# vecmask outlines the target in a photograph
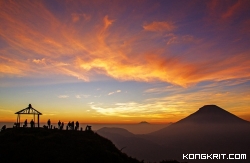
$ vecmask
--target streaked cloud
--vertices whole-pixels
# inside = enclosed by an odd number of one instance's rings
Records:
[[[79,95],[74,96],[79,99],[82,97]]]
[[[43,113],[44,116],[55,116],[57,114],[51,113]]]
[[[79,21],[81,19],[86,20],[84,21],[89,21],[91,19],[91,15],[90,15],[83,13],[81,14],[73,13],[71,14],[72,18],[72,21],[75,23]]]
[[[187,112],[186,110],[185,112],[183,108],[181,112],[178,108],[178,106],[182,103],[180,102],[170,104],[166,104],[169,102],[163,101],[145,101],[142,103],[133,102],[131,101],[132,102],[120,103],[115,103],[111,105],[107,106],[106,106],[95,104],[90,105],[91,108],[97,112],[107,116],[115,116],[113,115],[120,117],[139,117],[156,119],[160,120],[165,119],[172,120],[176,118],[175,116],[180,117],[188,113]],[[179,105],[176,104],[179,103]],[[140,114],[137,113],[139,112]]]
[[[106,15],[103,20],[104,24],[104,29],[106,29],[111,25],[113,25],[111,24],[115,21],[110,19],[109,20],[108,15]]]
[[[45,58],[41,58],[43,59],[33,59],[33,62],[37,64],[46,64]]]
[[[1,113],[2,112],[14,113],[14,111],[13,110],[5,109],[0,109]]]
[[[163,22],[155,22],[154,20],[154,22],[147,24],[143,26],[144,30],[151,31],[161,32],[164,31],[172,31],[176,28],[173,24],[172,22],[165,22],[167,21]]]
[[[122,90],[118,90],[116,91],[107,93],[109,94],[107,95],[111,95],[116,93],[120,93],[121,91]]]
[[[171,92],[166,96],[152,98],[146,99],[141,102],[136,102],[132,101],[123,103],[117,103],[109,104],[105,105],[96,103],[91,103],[90,107],[97,112],[107,116],[113,116],[115,115],[121,117],[139,117],[159,119],[165,119],[169,121],[173,121],[176,119],[180,119],[193,112],[204,105],[209,104],[216,104],[235,114],[239,116],[243,115],[247,109],[250,98],[250,94],[246,92],[240,92],[236,93],[238,89],[226,91],[222,89],[222,82],[220,87],[217,86],[203,89],[203,86],[199,88],[179,89],[177,93],[176,91]],[[242,104],[241,106],[235,103],[236,98],[238,102]],[[140,112],[140,114],[136,113]]]
[[[169,85],[169,86],[162,87],[158,87],[150,88],[145,90],[144,93],[160,93],[172,91],[177,92],[177,91],[183,89],[181,87],[173,85]]]
[[[210,43],[204,43],[203,39],[197,38],[191,34],[177,34],[180,27],[177,28],[171,21],[153,21],[143,25],[144,31],[166,31],[171,33],[166,36],[162,36],[157,34],[146,33],[141,30],[137,30],[138,36],[128,35],[123,35],[123,30],[119,27],[123,25],[119,20],[119,15],[107,15],[95,16],[91,13],[70,13],[65,19],[70,21],[66,24],[53,13],[42,2],[28,2],[24,3],[14,2],[11,4],[2,5],[0,33],[4,41],[14,48],[14,53],[7,49],[3,50],[2,60],[10,60],[9,62],[1,62],[1,67],[0,71],[2,75],[30,76],[34,77],[45,74],[52,77],[55,73],[73,77],[88,82],[94,80],[101,74],[116,80],[127,81],[131,80],[136,81],[148,82],[159,81],[180,85],[186,87],[207,80],[219,80],[244,78],[248,78],[249,64],[249,50],[245,52],[236,52],[227,56],[225,54],[223,60],[215,58],[204,59],[198,56],[209,56],[206,50],[215,47]],[[190,46],[181,54],[174,56],[174,51],[169,50],[171,47],[166,48],[166,44],[172,46]],[[12,10],[29,15],[29,19],[12,14]],[[86,30],[81,31],[75,24],[77,21]],[[194,58],[199,58],[199,60],[190,60],[188,53],[192,53]],[[165,40],[165,44],[160,44],[156,43],[160,39]],[[210,51],[215,55],[221,56],[220,52],[214,51]],[[200,50],[193,50],[197,45]],[[37,14],[30,15],[33,11]],[[85,19],[81,23],[79,19]],[[142,25],[138,23],[138,28]],[[237,73],[240,69],[242,73]],[[12,57],[9,59],[10,53]]]
[[[236,13],[238,11],[236,10],[241,10],[241,8],[242,6],[240,5],[244,5],[244,1],[236,1],[236,3],[229,7],[225,13],[223,13],[222,18],[225,19],[230,17]]]
[[[92,95],[79,94],[81,95],[75,95],[75,97],[79,99],[83,97],[83,98],[87,98],[91,96]]]
[[[59,95],[58,98],[69,98],[69,96],[67,95]]]
[[[190,43],[197,44],[201,41],[197,38],[193,38],[195,37],[191,35],[185,35],[179,36],[172,33],[168,34],[164,37],[169,40],[167,40],[167,45],[174,44],[186,44]]]
[[[228,1],[226,6],[224,2],[213,0],[207,2],[208,15],[214,20],[216,20],[217,23],[227,23],[228,20],[229,22],[237,18],[237,16],[238,16],[248,11],[249,3],[247,0],[237,1]]]

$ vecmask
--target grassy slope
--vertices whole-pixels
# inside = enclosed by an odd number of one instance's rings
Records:
[[[78,131],[66,131],[52,130],[40,129],[21,128],[17,129],[8,129],[0,133],[0,162],[14,162],[18,161],[23,162],[83,162],[92,162],[96,163],[100,162],[119,163],[123,163],[128,162],[135,163],[140,162],[135,159],[131,158],[124,154],[119,151],[112,142],[92,132]]]

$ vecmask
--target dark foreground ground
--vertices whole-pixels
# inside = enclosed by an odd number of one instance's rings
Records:
[[[139,161],[133,158],[129,157],[118,149],[115,146],[110,140],[106,139],[91,131],[69,131],[51,130],[40,128],[15,128],[11,129],[7,129],[4,131],[0,132],[0,162],[70,162],[93,163],[101,163],[105,162],[110,163],[138,163]]]

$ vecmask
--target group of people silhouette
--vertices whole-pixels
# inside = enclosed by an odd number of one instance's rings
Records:
[[[60,122],[60,119],[58,123],[58,128],[61,130],[63,130],[64,124],[64,122]]]
[[[69,120],[67,127],[66,126],[66,130],[70,130],[68,129],[73,130],[78,130],[79,128],[79,123],[77,120],[75,124],[73,120],[71,123]]]
[[[74,122],[75,121],[69,121],[66,127],[66,130],[79,130],[79,123],[78,121]],[[61,122],[59,119],[58,124],[58,128],[55,127],[57,126],[54,126],[54,129],[57,129],[63,130],[64,128],[64,122]],[[47,124],[47,126],[44,125],[43,128],[50,129],[52,129],[53,125],[52,127],[50,119],[48,119]],[[35,123],[32,118],[32,120],[30,122],[30,127],[33,128],[35,127]],[[28,126],[28,124],[27,119],[26,119],[23,124],[23,128],[29,127]],[[85,131],[91,131],[91,126],[86,125]],[[14,123],[13,129],[14,128],[20,127],[20,123]],[[6,125],[4,125],[1,129],[1,131],[5,130],[6,129]],[[83,130],[81,126],[81,131]]]
[[[33,118],[30,122],[30,127],[33,128],[35,127],[35,121],[34,123]],[[23,126],[24,128],[28,127],[28,125],[27,118],[24,122]],[[20,127],[20,124],[16,124],[15,122],[15,126],[18,127]]]
[[[79,128],[79,123],[77,120],[74,124],[74,121],[71,122],[69,121],[66,127],[66,130],[78,130]],[[54,126],[54,129],[57,129],[63,130],[64,128],[64,122],[61,122],[59,119],[58,124],[58,128],[55,127],[57,126]],[[47,125],[49,126],[44,126],[44,128],[47,127],[45,128],[52,129],[52,127],[50,119],[47,121]]]

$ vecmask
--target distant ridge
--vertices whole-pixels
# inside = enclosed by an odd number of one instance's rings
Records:
[[[151,124],[146,121],[142,121],[138,124]]]
[[[165,158],[158,154],[158,150],[163,151],[164,151],[164,148],[163,148],[159,145],[158,144],[148,140],[141,138],[136,135],[135,135],[124,129],[120,128],[111,128],[105,127],[98,130],[97,131],[98,134],[102,136],[111,140],[115,144],[117,148],[122,150],[122,152],[124,152],[131,156],[135,157],[140,160],[145,160],[156,161],[151,159],[151,155],[152,155],[156,158],[162,158],[161,161]],[[159,161],[161,160],[156,160]]]
[[[119,135],[127,137],[131,137],[135,135],[134,134],[125,129],[116,127],[110,127],[110,128],[108,127],[104,127],[100,129],[96,132],[99,134],[107,136],[108,135],[112,134]]]

